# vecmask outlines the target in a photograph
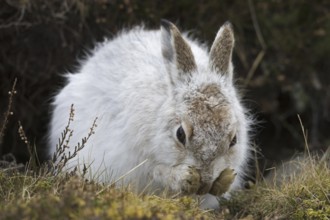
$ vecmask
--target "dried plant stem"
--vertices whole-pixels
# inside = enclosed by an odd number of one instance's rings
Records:
[[[256,14],[253,2],[252,0],[248,0],[248,3],[251,16],[254,28],[259,42],[262,48],[259,52],[252,65],[247,75],[247,77],[245,81],[245,86],[248,86],[256,70],[260,64],[263,59],[266,52],[266,48],[267,48],[265,41],[261,32],[260,27]]]
[[[30,142],[29,142],[24,130],[22,125],[20,121],[18,121],[19,126],[18,131],[19,134],[21,139],[27,146],[27,147],[30,157],[33,155],[33,149],[32,151],[31,146]]]
[[[258,54],[253,63],[247,75],[245,83],[245,86],[247,86],[250,82],[256,70],[260,64],[263,59],[265,54],[265,50],[261,50]]]
[[[52,172],[53,175],[57,175],[62,172],[67,163],[72,159],[77,156],[78,152],[83,149],[90,138],[95,132],[95,129],[97,126],[96,122],[98,118],[96,117],[94,120],[89,132],[88,132],[87,136],[83,137],[81,141],[74,146],[73,150],[68,151],[70,147],[69,144],[74,131],[70,128],[72,120],[73,122],[74,120],[74,105],[72,104],[70,109],[70,113],[69,117],[68,122],[64,130],[61,134],[61,139],[60,137],[58,143],[56,146],[56,150],[54,153],[52,158],[52,162],[54,165]],[[87,168],[84,164],[83,170],[83,174],[87,172]],[[74,173],[78,168],[79,167],[74,167]]]
[[[14,95],[17,93],[16,88],[17,78],[15,78],[14,82],[11,89],[8,93],[9,94],[9,98],[7,110],[4,114],[3,124],[1,125],[0,136],[0,145],[2,144],[3,138],[9,119],[10,116],[13,115],[12,109],[13,99]]]
[[[33,169],[31,170],[35,170],[37,169],[37,165],[40,164],[38,158],[36,150],[36,147],[31,145],[31,144],[27,137],[22,125],[20,121],[18,121],[19,125],[18,132],[22,141],[26,144],[28,150],[29,156],[29,168]]]
[[[266,44],[262,34],[261,31],[260,27],[256,14],[253,2],[253,0],[248,0],[249,9],[251,14],[252,21],[257,35],[257,37],[262,47],[262,49],[266,49]]]
[[[69,141],[73,134],[73,130],[70,129],[71,122],[74,120],[74,105],[72,104],[70,108],[70,113],[69,117],[68,122],[64,130],[61,134],[61,139],[60,137],[58,143],[56,146],[56,150],[54,154],[53,153],[52,162],[55,163],[59,159],[60,155],[64,154],[66,148],[68,148]]]

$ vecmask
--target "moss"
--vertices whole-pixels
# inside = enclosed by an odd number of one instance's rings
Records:
[[[323,220],[329,219],[330,215],[330,204],[324,200],[320,200],[317,198],[315,199],[305,200],[300,204],[302,205],[298,206],[297,211],[294,215],[294,217],[298,218],[317,219],[325,219]]]
[[[211,214],[206,213],[198,208],[198,204],[193,198],[184,197],[173,199],[168,199],[155,196],[138,196],[126,189],[119,190],[112,188],[104,189],[104,186],[84,180],[75,176],[70,177],[60,176],[56,179],[49,177],[38,177],[28,176],[18,173],[6,178],[8,184],[2,189],[2,193],[7,199],[7,201],[2,200],[0,203],[0,219],[7,219],[93,219],[97,218],[106,219],[148,219],[152,218],[157,219],[206,219],[211,218]],[[6,174],[0,171],[0,182],[2,187]],[[22,196],[24,189],[29,196]],[[102,193],[98,194],[102,188]]]

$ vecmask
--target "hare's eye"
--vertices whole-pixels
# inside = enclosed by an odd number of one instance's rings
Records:
[[[233,147],[237,142],[237,138],[236,135],[235,135],[230,144],[229,147]]]
[[[184,145],[185,145],[186,140],[186,136],[183,128],[181,127],[183,126],[180,126],[177,131],[176,134],[178,140]]]

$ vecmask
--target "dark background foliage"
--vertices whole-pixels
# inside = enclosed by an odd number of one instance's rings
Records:
[[[14,98],[13,111],[0,146],[0,155],[11,153],[24,163],[28,158],[28,149],[18,136],[18,121],[21,121],[28,138],[38,148],[40,159],[45,159],[47,132],[51,110],[50,104],[52,96],[64,85],[63,74],[76,69],[79,59],[83,59],[96,42],[100,42],[106,37],[110,38],[123,28],[128,28],[143,22],[147,28],[158,28],[160,19],[165,18],[175,23],[182,30],[190,30],[195,37],[211,44],[218,29],[228,19],[234,26],[236,41],[234,56],[235,73],[239,78],[237,82],[245,93],[245,102],[259,121],[255,128],[254,142],[261,148],[261,152],[269,162],[287,158],[295,152],[304,151],[304,141],[297,114],[299,114],[308,133],[309,147],[313,150],[324,150],[330,143],[330,73],[330,4],[328,0],[310,1],[263,0],[233,1],[229,0],[199,1],[182,0],[178,1],[160,1],[156,0],[136,1],[125,0],[121,1],[101,0],[90,1],[78,0],[54,0],[50,1],[36,0],[2,0],[0,6],[0,113],[5,112],[8,105],[8,92],[17,77],[17,94]]]

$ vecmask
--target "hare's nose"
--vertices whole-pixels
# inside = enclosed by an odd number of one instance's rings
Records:
[[[206,194],[210,191],[211,185],[211,184],[206,182],[202,182],[199,189],[198,189],[197,193],[198,195],[202,195]]]

